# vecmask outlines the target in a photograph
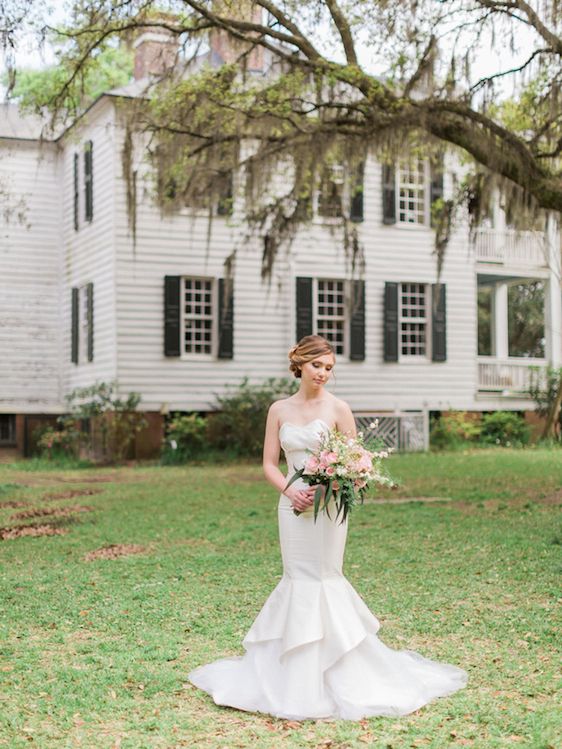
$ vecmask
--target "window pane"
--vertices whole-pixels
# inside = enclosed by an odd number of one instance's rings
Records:
[[[426,224],[426,214],[425,205],[426,199],[425,176],[425,162],[421,159],[417,159],[408,164],[403,164],[399,166],[397,170],[398,188],[398,218],[400,222],[407,223]]]
[[[339,165],[334,165],[324,169],[320,183],[318,198],[318,215],[326,217],[340,217],[342,213],[343,183],[343,168]]]
[[[492,347],[492,287],[488,286],[482,286],[478,288],[477,297],[478,327],[478,355],[483,356],[490,356],[493,354]]]
[[[345,346],[345,306],[344,281],[336,280],[322,280],[317,281],[317,301],[316,310],[317,334],[326,338],[334,347],[336,354],[343,354]]]
[[[212,354],[212,279],[200,279],[184,278],[184,352],[195,354]]]
[[[426,356],[426,289],[425,284],[415,283],[402,283],[400,287],[400,343],[402,356]]]
[[[534,357],[543,358],[545,354],[545,303],[544,282],[536,281],[519,283],[508,288],[508,333],[509,355],[516,357]]]

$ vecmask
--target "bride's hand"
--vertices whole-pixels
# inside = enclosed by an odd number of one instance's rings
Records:
[[[304,511],[314,503],[314,490],[311,491],[311,488],[301,489],[290,486],[285,493],[285,494],[289,499],[294,509],[300,512]]]

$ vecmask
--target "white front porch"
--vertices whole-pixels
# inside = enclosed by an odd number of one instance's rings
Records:
[[[543,380],[547,364],[546,359],[530,358],[521,359],[513,358],[500,359],[490,356],[480,356],[477,360],[478,373],[477,378],[479,392],[497,393],[505,397],[528,397],[528,391],[533,379],[537,377]]]
[[[474,234],[474,249],[476,262],[486,265],[506,266],[512,269],[523,268],[548,269],[549,252],[544,231],[519,231],[511,229],[501,229],[477,228]]]

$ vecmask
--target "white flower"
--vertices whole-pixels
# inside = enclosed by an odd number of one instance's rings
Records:
[[[176,450],[177,448],[177,443],[174,439],[170,440],[170,445],[173,450]]]
[[[370,429],[375,429],[378,425],[379,420],[377,418],[376,420],[370,423],[369,426]]]

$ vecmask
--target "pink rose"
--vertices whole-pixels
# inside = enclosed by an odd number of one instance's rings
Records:
[[[312,474],[316,473],[319,468],[320,464],[316,456],[311,456],[306,462],[304,468],[304,474]]]
[[[338,457],[337,453],[331,451],[326,454],[326,458],[325,459],[328,464],[333,464],[338,462]]]
[[[326,467],[325,472],[327,476],[333,476],[335,473],[335,468],[331,465]]]
[[[360,489],[364,487],[365,487],[367,482],[364,480],[356,480],[354,483],[355,488]]]

